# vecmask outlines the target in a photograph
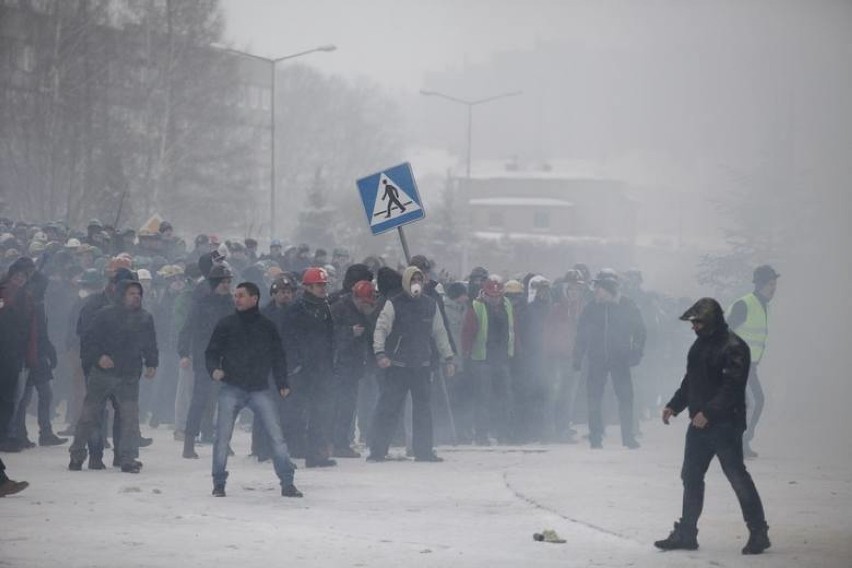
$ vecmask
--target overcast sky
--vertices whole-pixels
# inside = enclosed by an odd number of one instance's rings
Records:
[[[522,2],[515,0],[323,0],[223,0],[227,23],[227,36],[236,48],[251,50],[263,56],[280,56],[328,43],[338,45],[338,52],[310,55],[310,64],[327,72],[340,73],[350,77],[367,76],[387,87],[400,91],[416,91],[421,88],[424,73],[449,68],[461,68],[466,62],[477,63],[499,51],[533,47],[536,42],[554,40],[569,31],[574,37],[585,32],[590,40],[613,31],[619,20],[606,16],[613,6],[610,2],[594,6],[557,0]],[[632,9],[618,11],[621,16],[629,16]]]

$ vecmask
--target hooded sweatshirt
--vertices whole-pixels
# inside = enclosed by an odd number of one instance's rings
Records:
[[[150,314],[142,308],[131,310],[125,307],[122,302],[106,306],[95,314],[81,341],[81,356],[83,369],[87,371],[97,364],[101,356],[106,355],[113,360],[114,368],[104,370],[113,375],[140,377],[142,366],[156,368],[159,362],[154,321]],[[142,290],[141,285],[135,281],[123,281],[117,284],[116,293],[117,298],[123,298],[128,287],[135,286]]]
[[[431,365],[432,341],[443,360],[452,360],[453,353],[444,324],[434,299],[413,288],[412,281],[415,274],[423,274],[417,267],[407,267],[402,276],[403,291],[388,299],[379,315],[374,336],[373,350],[376,355],[386,355],[394,366],[407,367],[427,367]]]

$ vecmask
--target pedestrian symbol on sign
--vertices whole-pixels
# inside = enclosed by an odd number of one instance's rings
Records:
[[[377,198],[375,200],[370,225],[373,226],[395,219],[409,213],[421,210],[420,205],[400,187],[400,184],[394,183],[386,174],[382,173],[379,177],[379,182],[376,193]]]
[[[387,179],[382,179],[382,183],[385,188],[382,198],[383,202],[386,198],[388,201],[387,211],[385,217],[386,219],[390,218],[393,206],[399,207],[400,212],[404,212],[406,209],[404,204],[400,203],[399,198],[399,190],[393,185],[389,183]],[[407,204],[411,204],[413,202],[409,200]]]

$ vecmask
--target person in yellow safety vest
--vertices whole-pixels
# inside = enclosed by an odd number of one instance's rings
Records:
[[[747,343],[750,349],[751,361],[748,383],[752,407],[743,441],[743,450],[745,457],[756,458],[758,454],[751,449],[750,444],[754,436],[756,427],[762,413],[765,401],[765,395],[758,375],[757,368],[764,354],[768,333],[768,304],[775,295],[779,275],[770,265],[761,265],[755,269],[753,275],[754,291],[737,300],[730,308],[726,319],[731,329]]]
[[[496,275],[489,275],[483,283],[482,289],[465,314],[462,329],[462,353],[465,359],[470,361],[470,369],[474,387],[473,397],[474,413],[474,436],[476,445],[491,445],[489,433],[495,433],[498,442],[506,443],[510,435],[511,423],[511,391],[509,363],[515,352],[515,321],[512,303],[504,295],[504,286],[500,277]]]

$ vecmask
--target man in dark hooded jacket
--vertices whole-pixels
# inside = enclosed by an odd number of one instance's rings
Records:
[[[21,257],[11,264],[5,277],[0,280],[0,451],[18,452],[23,448],[19,440],[10,437],[18,394],[19,376],[24,366],[27,342],[30,335],[31,325],[34,312],[34,301],[26,284],[35,273],[35,262],[28,257]]]
[[[684,492],[681,518],[668,538],[655,542],[655,546],[664,550],[684,549],[693,550],[697,548],[697,522],[702,512],[704,499],[704,476],[714,456],[718,457],[723,471],[735,491],[750,534],[748,542],[742,550],[742,554],[758,554],[769,548],[768,529],[761,500],[750,475],[745,467],[743,453],[743,433],[746,428],[746,409],[745,396],[750,364],[749,346],[727,326],[720,304],[711,298],[703,298],[686,311],[679,319],[690,322],[697,337],[689,351],[686,372],[681,385],[662,412],[662,419],[665,424],[685,409],[689,408],[690,424],[687,431],[682,474]]]
[[[127,268],[119,267],[112,272],[107,286],[100,292],[88,296],[80,309],[75,328],[80,344],[81,365],[87,384],[91,368],[86,365],[83,355],[82,346],[83,339],[87,334],[95,315],[102,309],[113,304],[121,303],[121,299],[116,290],[122,286],[123,282],[136,280],[136,275]],[[105,467],[102,462],[103,454],[106,443],[107,434],[104,413],[103,422],[100,429],[92,432],[91,438],[88,442],[89,454],[89,469],[101,469]],[[120,465],[119,448],[121,441],[121,419],[119,406],[114,397],[109,396],[114,412],[112,433],[113,435],[114,465]]]
[[[116,401],[121,419],[121,443],[119,447],[120,470],[127,473],[138,473],[142,464],[138,460],[139,426],[138,413],[139,379],[144,367],[144,376],[152,380],[158,366],[158,353],[153,318],[142,306],[143,289],[138,281],[127,280],[120,283],[115,292],[121,303],[107,306],[96,313],[86,331],[81,343],[81,355],[83,367],[89,370],[87,391],[81,416],[77,424],[74,442],[69,450],[72,457],[68,469],[79,472],[86,457],[86,443],[90,435],[99,429],[104,404],[111,395]]]

